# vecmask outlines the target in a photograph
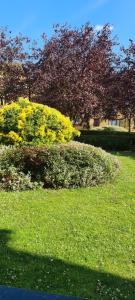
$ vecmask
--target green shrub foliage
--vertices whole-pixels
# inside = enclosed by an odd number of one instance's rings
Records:
[[[7,151],[7,155],[6,164],[15,168],[17,173],[18,171],[20,175],[25,174],[26,177],[29,173],[32,182],[42,183],[45,188],[66,188],[85,187],[94,186],[105,182],[110,180],[116,176],[118,172],[119,168],[119,164],[117,160],[111,155],[100,149],[95,147],[75,142],[72,142],[66,145],[60,145],[48,147],[29,147],[13,148]]]
[[[37,188],[42,187],[42,183],[38,181],[38,182],[32,180],[30,172],[26,172],[28,173],[26,174],[15,167],[14,163],[11,160],[11,153],[17,150],[15,148],[8,146],[1,146],[0,149],[0,189],[2,190],[11,191],[24,190],[33,189]]]
[[[69,118],[64,116],[57,110],[44,105],[30,102],[29,103],[29,99],[19,98],[18,102],[14,102],[10,104],[6,105],[0,109],[0,139],[1,143],[6,144],[11,144],[40,145],[56,143],[65,143],[70,141],[74,135],[80,134],[73,126]]]
[[[86,130],[82,130],[81,133],[80,137],[78,137],[75,139],[79,142],[87,144],[93,145],[96,147],[100,147],[105,150],[112,151],[134,150],[135,148],[135,133],[122,132],[114,131],[104,131]]]

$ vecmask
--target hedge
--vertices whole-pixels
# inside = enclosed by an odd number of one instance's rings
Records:
[[[135,149],[135,133],[121,132],[106,132],[91,130],[82,130],[81,133],[80,137],[77,137],[76,140],[82,143],[90,144],[96,146],[96,147],[100,147],[106,150],[113,151],[122,151],[131,150]]]

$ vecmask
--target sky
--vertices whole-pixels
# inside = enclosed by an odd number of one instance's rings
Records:
[[[112,33],[114,36],[117,35],[121,44],[127,47],[129,38],[135,40],[135,0],[0,0],[0,26],[4,27],[8,26],[11,31],[16,34],[20,32],[34,39],[39,39],[41,35],[44,31],[49,37],[52,33],[52,29],[53,25],[58,23],[63,24],[67,23],[73,27],[78,27],[87,22],[89,22],[93,25],[97,26],[98,29],[102,27],[106,23],[110,23],[112,27]]]

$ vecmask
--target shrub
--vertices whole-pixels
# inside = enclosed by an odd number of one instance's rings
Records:
[[[10,168],[1,171],[0,169],[0,189],[6,190],[9,191],[20,191],[25,190],[34,189],[38,187],[42,186],[41,183],[36,182],[32,182],[30,173],[26,174],[22,173],[24,172],[20,172],[13,166],[8,167]]]
[[[81,133],[80,137],[76,138],[76,140],[82,143],[84,143],[96,146],[96,147],[100,147],[105,150],[112,151],[122,151],[131,150],[135,149],[135,133],[128,134],[130,133],[126,132],[108,132],[102,131],[82,130]]]
[[[15,149],[15,148],[3,146],[1,147],[0,148],[0,189],[6,190],[9,191],[17,191],[23,190],[34,189],[42,186],[42,184],[43,183],[34,181],[31,179],[31,175],[29,171],[27,174],[26,174],[18,170],[13,164],[13,163],[10,158],[12,151],[16,150]]]
[[[56,143],[65,143],[71,140],[73,136],[80,133],[73,127],[72,123],[69,118],[64,116],[57,110],[44,105],[30,102],[29,103],[29,99],[19,98],[19,101],[6,105],[0,109],[0,139],[1,143],[8,144],[16,144],[35,145],[39,144],[40,145]]]
[[[12,150],[8,156],[8,163],[14,163],[14,167],[21,172],[25,173],[26,175],[30,172],[32,181],[43,182],[45,188],[60,188],[81,187],[94,186],[105,182],[110,180],[115,177],[118,171],[119,167],[118,161],[111,155],[100,149],[88,145],[82,144],[76,142],[72,142],[65,145],[53,145],[50,147],[25,147],[19,148]]]

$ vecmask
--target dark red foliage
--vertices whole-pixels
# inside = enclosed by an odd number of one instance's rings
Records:
[[[124,116],[128,119],[129,123],[129,132],[131,129],[131,119],[134,118],[135,118],[135,45],[131,39],[130,42],[129,48],[125,49],[126,48],[122,48],[122,53],[123,55],[121,63],[121,68],[119,86],[119,109]]]
[[[110,25],[105,25],[101,32],[97,32],[93,26],[87,24],[79,29],[72,29],[66,26],[61,27],[56,25],[54,36],[48,41],[46,41],[42,54],[42,58],[38,66],[40,70],[38,78],[39,95],[40,101],[51,106],[55,107],[75,120],[87,120],[97,112],[97,106],[98,108],[98,112],[102,113],[102,101],[105,96],[105,91],[104,78],[110,74],[114,57],[112,50],[113,42],[111,38]]]
[[[10,101],[14,101],[20,96],[30,96],[30,89],[35,77],[34,78],[35,69],[35,65],[34,63],[37,58],[37,54],[39,51],[34,46],[32,49],[31,43],[29,39],[21,35],[14,37],[12,36],[11,32],[6,29],[0,28],[0,103],[2,104],[6,103]]]

